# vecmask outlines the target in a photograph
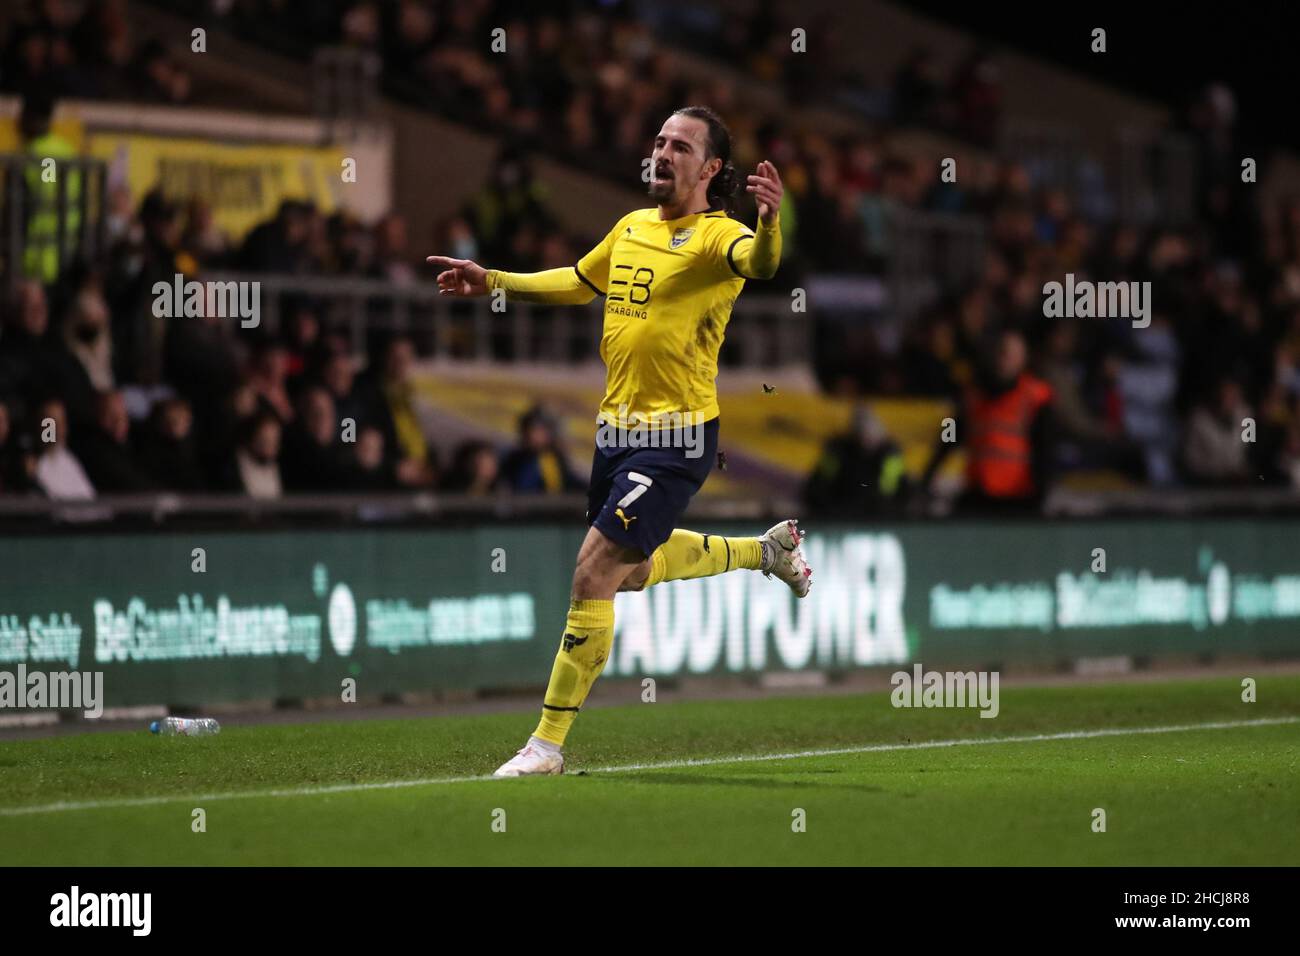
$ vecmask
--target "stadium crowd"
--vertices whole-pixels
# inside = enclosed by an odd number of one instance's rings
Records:
[[[879,102],[882,121],[869,133],[833,135],[741,103],[732,80],[682,84],[651,24],[629,18],[532,16],[527,6],[491,3],[320,3],[292,34],[296,40],[345,42],[382,53],[388,90],[509,137],[481,191],[434,228],[429,247],[519,272],[569,265],[600,236],[566,235],[552,214],[527,158],[538,149],[627,177],[666,114],[685,101],[710,101],[731,123],[738,167],[768,156],[783,171],[786,254],[774,287],[791,288],[811,273],[880,274],[892,255],[888,213],[897,208],[974,215],[987,226],[987,251],[980,275],[934,304],[907,329],[898,350],[886,349],[864,317],[820,377],[836,395],[924,395],[962,402],[1006,388],[1007,353],[1021,354],[1013,379],[1030,373],[1050,387],[1053,429],[1036,433],[1038,474],[1105,467],[1152,484],[1300,485],[1300,200],[1261,212],[1239,180],[1230,101],[1217,89],[1192,105],[1184,125],[1198,147],[1197,215],[1189,225],[1141,227],[1116,220],[1114,190],[1098,175],[1072,193],[1044,185],[1033,166],[989,158],[944,184],[932,165],[893,148],[898,126],[925,122],[985,144],[994,138],[1000,113],[994,61],[979,49],[946,84],[923,49],[905,57]],[[240,241],[221,234],[202,199],[178,207],[159,195],[118,194],[110,202],[111,255],[67,273],[51,287],[27,280],[6,303],[0,338],[0,490],[39,489],[52,496],[161,487],[240,489],[265,496],[287,490],[407,488],[558,490],[575,486],[543,412],[530,415],[515,453],[501,455],[483,441],[463,445],[442,462],[420,426],[410,378],[415,343],[401,335],[379,344],[363,374],[316,302],[287,301],[282,335],[237,343],[207,321],[161,324],[148,321],[147,294],[155,280],[223,266],[259,272],[373,277],[408,284],[423,276],[423,242],[397,212],[372,225],[291,201]],[[115,1],[92,2],[76,21],[54,0],[9,38],[0,86],[39,101],[50,92],[182,101],[189,81],[152,44],[132,45]],[[862,415],[851,431],[829,444],[809,485],[809,498],[830,503],[895,496],[907,487],[891,438]],[[1110,282],[1151,282],[1154,313],[1146,329],[1113,320],[1044,320],[1042,285],[1067,273]],[[774,30],[762,9],[755,20],[726,32],[716,49],[730,62],[793,93],[845,79],[804,73],[774,45],[750,42]],[[224,7],[233,26],[263,36],[287,12],[283,4],[237,0]],[[481,25],[501,21],[514,40],[499,64],[477,50]],[[55,449],[35,441],[36,422],[66,422]],[[355,440],[345,443],[325,423],[355,419]],[[1244,418],[1258,423],[1254,441],[1241,441]]]
[[[53,309],[62,319],[53,323],[45,289],[37,280],[23,280],[10,302],[0,343],[0,493],[36,492],[57,499],[87,499],[103,493],[241,491],[257,498],[275,498],[286,492],[384,491],[421,488],[470,493],[571,491],[581,487],[558,444],[556,423],[539,407],[520,418],[518,443],[501,456],[493,445],[479,440],[465,441],[443,462],[421,423],[412,372],[416,352],[410,337],[389,336],[377,361],[359,375],[348,340],[323,329],[309,302],[292,307],[285,336],[256,338],[251,345],[225,333],[220,318],[200,318],[167,324],[157,374],[128,380],[119,375],[111,301],[131,291],[115,287],[112,274],[86,270],[67,283]]]
[[[342,1],[319,11],[306,38],[379,52],[390,92],[595,170],[626,178],[667,113],[683,102],[708,101],[729,118],[739,168],[770,157],[783,172],[788,198],[782,213],[787,248],[777,286],[792,287],[810,272],[881,273],[892,254],[888,214],[896,208],[974,215],[987,225],[990,241],[982,276],[946,297],[908,331],[901,352],[885,352],[866,322],[853,330],[821,377],[835,392],[962,396],[1010,327],[1028,340],[1028,365],[1053,387],[1056,424],[1049,457],[1058,468],[1109,466],[1150,484],[1300,483],[1300,354],[1300,301],[1292,287],[1300,245],[1294,202],[1261,214],[1240,177],[1231,92],[1214,87],[1190,105],[1180,124],[1197,148],[1196,219],[1186,226],[1141,228],[1117,221],[1115,190],[1095,164],[1085,167],[1073,194],[1044,184],[1039,168],[995,159],[976,161],[957,184],[940,182],[933,164],[892,149],[891,133],[909,125],[927,125],[987,147],[995,144],[1003,107],[996,57],[976,44],[946,79],[928,49],[906,51],[891,76],[875,79],[831,66],[842,57],[793,55],[779,3],[757,3],[747,17],[732,16],[707,3],[645,10],[617,3],[598,13],[581,3],[563,11],[495,0],[461,3]],[[519,215],[494,218],[492,202],[440,226],[455,248],[515,271],[555,266],[599,237],[564,238],[555,233],[523,167],[507,162],[497,208],[517,209]],[[741,101],[735,80],[682,81],[666,36],[704,52],[748,77],[779,84],[789,103],[856,103],[877,122],[872,133],[835,135],[792,124]],[[1152,282],[1156,314],[1149,329],[1082,320],[1049,322],[1042,317],[1042,286],[1067,274],[1104,281]],[[230,11],[238,27],[255,36],[274,19],[273,3],[251,0]],[[503,56],[490,55],[480,40],[493,24],[503,26],[511,42]],[[1243,418],[1258,419],[1256,441],[1240,441]]]
[[[174,53],[157,40],[137,38],[124,0],[90,0],[82,5],[64,0],[40,0],[15,7],[16,15],[0,52],[0,90],[24,98],[32,96],[143,101],[182,104],[190,100],[193,84],[191,76]]]

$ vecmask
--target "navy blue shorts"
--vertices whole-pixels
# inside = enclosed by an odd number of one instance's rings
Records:
[[[648,556],[669,538],[692,497],[704,483],[716,459],[720,421],[716,417],[694,429],[685,429],[674,447],[627,447],[628,435],[635,437],[638,433],[612,429],[598,433],[588,494],[587,521],[614,542]],[[614,438],[602,448],[598,437],[603,433]],[[692,448],[682,447],[682,437],[689,437],[696,445]]]

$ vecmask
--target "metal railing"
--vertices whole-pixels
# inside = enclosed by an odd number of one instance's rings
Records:
[[[292,302],[307,300],[319,311],[323,327],[346,331],[355,354],[366,354],[368,332],[378,330],[410,334],[425,357],[485,361],[587,362],[597,359],[603,319],[603,299],[584,306],[558,307],[503,301],[503,311],[494,311],[490,297],[451,300],[439,295],[435,283],[395,284],[384,280],[223,272],[202,275],[203,281],[260,283],[260,320],[272,334],[278,332]],[[727,365],[766,368],[806,364],[811,356],[811,322],[808,314],[792,312],[789,298],[745,295],[736,301],[726,332],[722,361]]]
[[[999,147],[1001,156],[1026,166],[1036,186],[1061,190],[1075,202],[1081,199],[1090,175],[1106,177],[1105,187],[1114,198],[1114,213],[1122,222],[1145,226],[1157,222],[1173,226],[1187,225],[1196,215],[1197,159],[1195,141],[1184,133],[1158,127],[1129,124],[1116,128],[1099,156],[1089,155],[1080,129],[1072,124],[1012,117],[1004,121]]]
[[[91,501],[56,501],[33,496],[0,496],[0,529],[17,531],[58,526],[73,528],[127,525],[157,527],[186,523],[215,523],[219,526],[309,523],[319,524],[450,523],[558,519],[580,521],[588,503],[582,494],[542,495],[501,493],[485,496],[415,491],[386,493],[289,494],[275,499],[260,499],[237,494],[196,494],[156,493],[101,496]],[[1047,497],[1042,519],[1142,518],[1156,516],[1184,518],[1213,515],[1294,514],[1300,511],[1300,494],[1290,489],[1135,489],[1088,492],[1058,488]],[[800,506],[789,497],[770,495],[739,498],[698,497],[691,502],[689,516],[702,520],[769,520],[791,513]],[[948,520],[942,512],[923,509],[896,516],[893,520]],[[845,512],[838,520],[855,521],[854,515]]]
[[[1295,513],[1300,511],[1300,493],[1290,488],[1187,488],[1183,489],[1155,488],[1121,489],[1102,491],[1082,491],[1059,488],[1048,495],[1044,508],[1046,515],[1065,517],[1116,517],[1133,518],[1155,515],[1176,517],[1203,514],[1244,514]]]
[[[1047,189],[1061,189],[1073,198],[1076,194],[1080,178],[1080,159],[1084,155],[1083,136],[1079,128],[1068,123],[1033,120],[1022,117],[1006,117],[999,134],[999,153],[1004,158],[1025,166],[1030,171],[1035,183]]]
[[[1143,225],[1159,222],[1171,226],[1184,226],[1196,216],[1197,160],[1195,143],[1188,135],[1170,131],[1131,126],[1119,129],[1115,140],[1119,215],[1122,220]]]
[[[365,120],[373,117],[378,105],[378,84],[382,66],[381,58],[375,52],[346,47],[320,47],[313,53],[311,71],[313,109],[320,118],[353,121]]]
[[[107,164],[102,160],[82,158],[56,158],[24,153],[0,155],[0,275],[5,277],[6,292],[12,291],[23,278],[36,278],[47,284],[56,280],[76,260],[92,261],[106,249]]]
[[[895,207],[889,213],[889,232],[888,278],[892,310],[896,317],[908,319],[944,294],[959,289],[980,275],[983,267],[986,245],[986,226],[982,220],[973,216],[934,213]]]
[[[51,500],[34,496],[0,496],[0,528],[20,530],[24,527],[58,525],[77,527],[130,523],[163,526],[178,522],[212,520],[227,528],[233,519],[252,524],[302,521],[353,524],[364,524],[469,520],[490,521],[556,518],[581,520],[588,506],[585,494],[548,495],[499,493],[483,496],[422,491],[382,493],[289,494],[276,499],[261,499],[239,494],[197,494],[155,493],[104,495],[88,501]],[[789,512],[793,502],[777,497],[736,499],[699,498],[691,503],[690,515],[716,520],[768,518]]]

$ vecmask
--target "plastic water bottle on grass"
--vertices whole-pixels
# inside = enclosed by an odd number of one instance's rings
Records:
[[[214,735],[220,733],[220,727],[218,721],[212,718],[192,718],[168,717],[162,720],[156,720],[151,723],[149,728],[152,733],[162,736],[188,736],[192,737]]]

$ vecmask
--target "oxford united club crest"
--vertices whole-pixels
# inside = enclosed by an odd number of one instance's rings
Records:
[[[690,239],[696,229],[692,228],[678,228],[674,233],[670,242],[670,249],[678,249]]]

